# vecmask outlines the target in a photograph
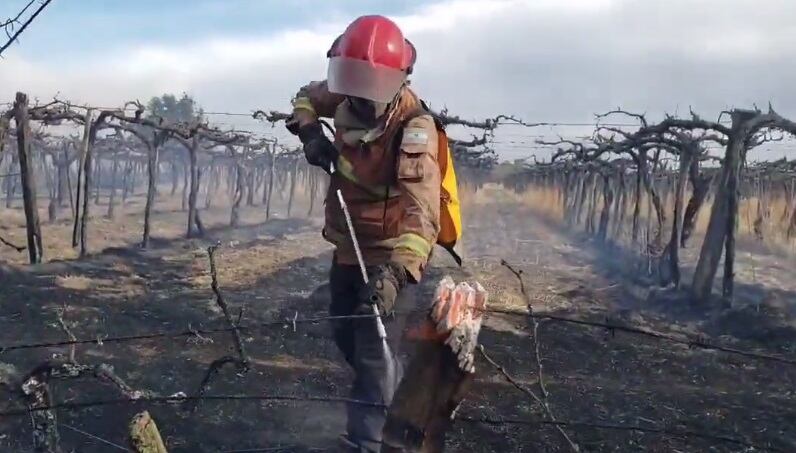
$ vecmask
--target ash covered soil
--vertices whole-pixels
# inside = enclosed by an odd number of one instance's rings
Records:
[[[67,339],[58,321],[59,310],[78,339],[226,326],[210,287],[206,246],[221,241],[217,256],[220,286],[234,315],[251,324],[298,317],[325,316],[328,297],[326,282],[332,248],[320,238],[320,218],[277,219],[233,229],[223,228],[223,212],[206,214],[211,230],[206,240],[179,239],[184,213],[166,207],[156,214],[152,248],[143,250],[134,245],[138,217],[126,213],[113,222],[98,219],[92,250],[104,249],[81,261],[66,253],[49,253],[55,260],[36,266],[9,264],[0,267],[0,346]],[[538,328],[539,350],[550,409],[558,420],[576,423],[562,428],[583,452],[736,452],[761,450],[715,439],[586,426],[593,423],[684,431],[730,438],[783,451],[796,451],[796,366],[693,348],[620,332],[549,321]],[[733,347],[796,358],[796,331],[792,319],[796,280],[792,258],[755,255],[756,277],[765,282],[766,271],[778,275],[780,284],[771,292],[756,282],[739,281],[739,299],[733,307],[694,307],[668,291],[650,291],[638,278],[645,264],[618,248],[602,246],[547,219],[498,191],[482,191],[465,205],[465,269],[459,269],[439,249],[423,285],[425,298],[430,300],[433,284],[446,274],[481,282],[490,292],[491,308],[525,310],[516,278],[499,264],[502,258],[523,270],[535,312],[603,321],[622,322],[661,332],[703,337]],[[62,447],[66,452],[108,452],[126,448],[127,425],[134,414],[145,409],[152,414],[171,452],[334,451],[337,436],[344,431],[345,415],[342,405],[315,402],[203,401],[192,411],[176,404],[140,404],[91,407],[57,412]],[[352,376],[335,347],[327,324],[287,324],[244,332],[244,343],[253,365],[243,376],[226,367],[215,378],[207,394],[345,396]],[[81,364],[109,364],[131,387],[165,394],[194,393],[211,361],[235,353],[229,333],[77,346],[76,357]],[[448,452],[543,452],[572,451],[560,432],[550,425],[492,424],[457,421],[448,434]],[[527,317],[489,313],[479,339],[488,354],[521,384],[538,394],[538,363]],[[507,382],[502,375],[479,356],[475,381],[458,413],[459,417],[531,421],[548,417],[539,404]],[[0,351],[0,411],[25,409],[18,380],[44,361],[67,359],[68,347]],[[79,402],[119,398],[115,389],[94,380],[58,381],[51,386],[54,402]],[[0,418],[0,452],[32,452],[31,420],[25,416]],[[59,238],[68,249],[68,221],[45,227],[45,242]],[[21,259],[5,248],[1,253],[5,262]],[[21,236],[18,225],[6,224],[2,230]]]

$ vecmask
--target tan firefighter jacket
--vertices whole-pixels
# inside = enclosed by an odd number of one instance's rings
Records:
[[[376,128],[365,127],[350,111],[348,101],[343,97],[329,92],[325,81],[311,83],[300,89],[296,99],[308,100],[318,117],[334,118],[335,133],[334,144],[340,153],[326,198],[324,237],[336,246],[337,261],[342,264],[358,264],[347,229],[344,215],[337,199],[336,190],[340,189],[351,214],[354,228],[367,266],[376,265],[391,261],[404,266],[413,281],[418,282],[430,256],[440,230],[440,172],[437,160],[437,131],[432,117],[427,114],[415,116],[421,102],[408,86],[403,88]],[[413,114],[414,118],[403,124]]]

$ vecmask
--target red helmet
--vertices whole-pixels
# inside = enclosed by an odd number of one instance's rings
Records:
[[[328,85],[331,92],[367,99],[378,102],[390,102],[404,83],[407,77],[412,71],[416,56],[415,48],[404,36],[396,24],[386,17],[375,15],[360,17],[350,24],[342,35],[335,40],[327,54],[330,59],[328,70]]]

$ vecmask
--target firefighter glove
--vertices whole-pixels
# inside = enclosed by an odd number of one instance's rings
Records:
[[[312,165],[323,168],[328,173],[330,173],[331,164],[337,161],[338,151],[334,145],[324,134],[322,128],[321,123],[318,121],[298,127],[298,134],[299,138],[303,144],[303,148],[306,159]]]
[[[393,263],[386,263],[388,264],[378,266],[368,269],[368,283],[360,290],[360,312],[364,314],[371,314],[373,311],[372,306],[375,305],[379,308],[380,313],[387,315],[392,313],[399,292],[406,284],[407,278],[405,269],[400,265]]]
[[[294,135],[298,135],[299,133],[300,124],[299,119],[294,115],[290,115],[292,116],[285,120],[285,125],[287,129],[290,133]]]

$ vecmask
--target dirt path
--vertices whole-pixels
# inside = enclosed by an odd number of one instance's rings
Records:
[[[64,339],[55,311],[67,303],[65,318],[78,338],[223,326],[210,289],[205,246],[220,240],[219,279],[229,304],[248,324],[283,318],[325,316],[328,296],[325,284],[331,248],[320,239],[318,219],[293,219],[233,230],[217,229],[208,241],[160,240],[152,250],[112,249],[84,261],[49,262],[34,268],[5,268],[0,277],[0,345]],[[564,324],[544,323],[540,329],[542,363],[552,411],[561,420],[687,429],[739,438],[789,451],[796,449],[796,430],[793,426],[796,368],[662,344],[653,340]],[[524,309],[515,278],[498,264],[502,258],[523,269],[535,310],[594,319],[618,319],[665,331],[715,334],[715,319],[691,319],[679,313],[677,325],[671,325],[672,314],[646,302],[647,294],[607,264],[604,251],[532,215],[530,211],[507,200],[476,202],[466,212],[466,269],[455,269],[450,259],[439,253],[423,289],[428,299],[431,284],[445,273],[478,279],[491,291],[492,307]],[[340,405],[292,402],[203,402],[194,413],[169,405],[103,407],[58,412],[60,423],[123,445],[128,419],[144,407],[154,415],[172,452],[213,452],[284,446],[283,451],[303,452],[329,448],[344,428],[344,411]],[[326,324],[264,328],[244,335],[254,366],[245,376],[223,369],[210,388],[212,394],[345,395],[351,377],[333,346]],[[209,363],[233,351],[228,334],[208,335],[212,342],[196,337],[77,347],[77,359],[85,363],[109,363],[131,385],[168,394],[194,392]],[[552,427],[458,423],[450,433],[450,451],[569,452],[560,434]],[[709,440],[580,427],[565,429],[583,451],[696,451],[741,452],[743,447]],[[537,391],[538,372],[526,318],[491,314],[480,339],[490,355],[521,382]],[[458,413],[462,416],[525,419],[544,417],[540,407],[480,360],[474,390]],[[0,352],[0,377],[6,383],[45,360],[65,358],[66,348]],[[0,451],[25,452],[31,448],[29,418],[0,419]],[[117,397],[113,390],[90,381],[54,384],[57,401],[83,401]],[[109,447],[68,428],[61,428],[64,448],[87,453],[111,451]],[[727,343],[793,353],[786,341],[725,336]],[[19,400],[3,389],[0,410],[21,408]],[[778,323],[786,340],[793,331]]]

